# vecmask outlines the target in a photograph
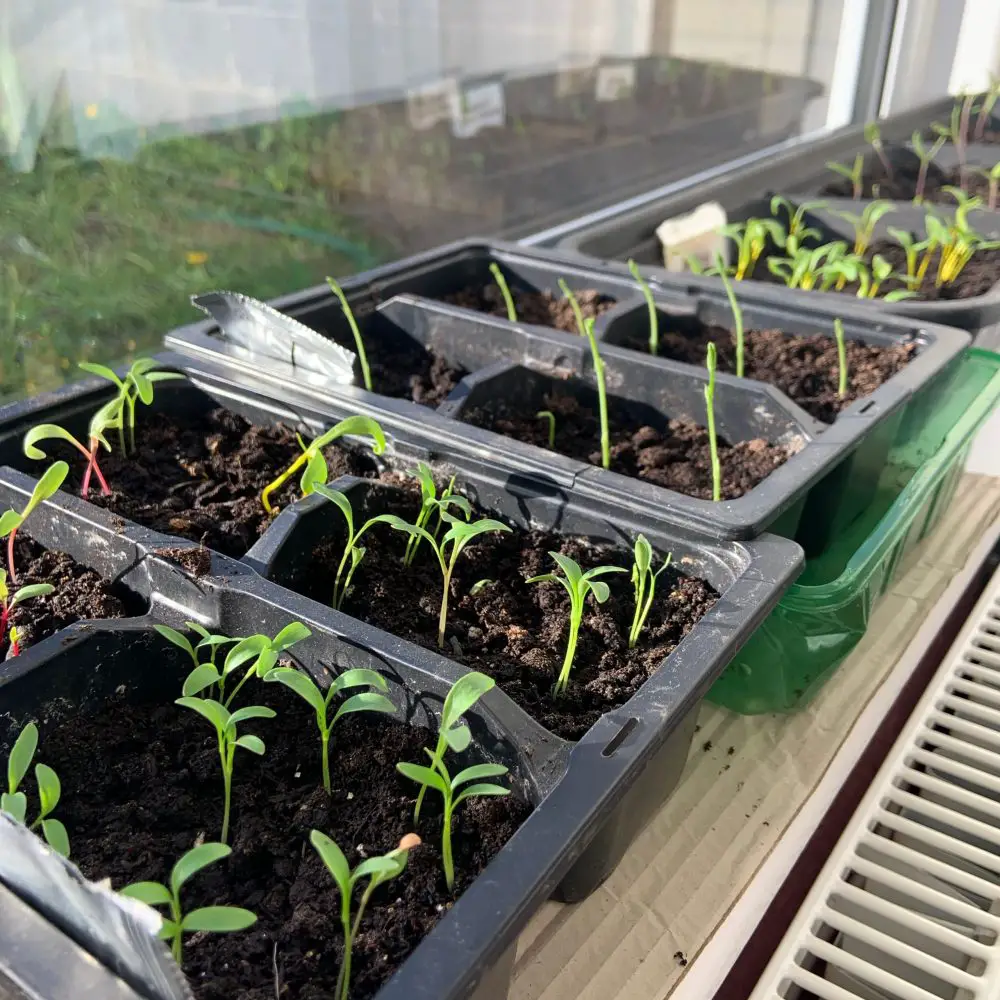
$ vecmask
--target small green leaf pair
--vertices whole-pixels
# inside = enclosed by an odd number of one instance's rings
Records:
[[[0,795],[0,809],[8,814],[19,823],[27,824],[27,795],[18,789],[30,767],[38,746],[38,729],[34,723],[28,723],[18,736],[10,752],[7,763],[7,792]],[[38,815],[30,825],[31,830],[41,829],[42,835],[51,848],[64,857],[69,857],[70,849],[68,834],[62,822],[51,817],[61,798],[61,785],[56,772],[45,764],[37,763],[34,770],[40,804]]]
[[[189,879],[203,869],[229,856],[232,850],[222,843],[203,843],[186,852],[175,864],[170,872],[169,885],[151,881],[133,883],[120,890],[120,895],[137,900],[150,906],[167,906],[169,915],[163,921],[159,934],[160,938],[169,942],[174,959],[180,965],[182,961],[182,938],[185,933],[206,932],[233,932],[243,930],[253,925],[258,920],[254,913],[244,908],[229,906],[208,906],[184,913],[180,901],[180,890]]]
[[[261,492],[261,501],[268,515],[275,513],[269,497],[303,466],[300,482],[302,496],[310,495],[318,484],[324,484],[329,480],[328,467],[322,451],[340,437],[349,435],[369,437],[374,455],[382,455],[386,445],[384,434],[379,424],[373,419],[362,416],[352,416],[343,420],[313,440],[308,446],[299,438],[302,454]]]
[[[34,584],[23,587],[10,596],[7,581],[7,572],[0,568],[0,637],[7,635],[7,628],[10,616],[15,607],[31,599],[49,595],[56,589],[50,584]],[[16,635],[11,639],[16,642]]]
[[[27,503],[21,512],[11,509],[0,515],[0,538],[7,538],[7,569],[11,585],[17,586],[17,579],[14,562],[14,545],[16,533],[33,511],[43,502],[55,494],[61,486],[68,473],[68,464],[62,461],[57,461],[52,464],[38,480]],[[0,630],[0,634],[5,634],[5,628]]]

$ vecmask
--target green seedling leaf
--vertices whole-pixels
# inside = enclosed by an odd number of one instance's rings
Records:
[[[12,608],[19,604],[31,599],[51,595],[55,590],[54,586],[50,584],[33,584],[20,588],[11,598],[9,607]]]
[[[12,793],[3,793],[0,797],[0,811],[6,812],[16,821],[23,824],[26,823],[27,801],[26,794],[19,792]]]
[[[137,900],[150,906],[169,905],[172,900],[170,892],[165,886],[157,882],[148,881],[133,883],[122,888],[118,894],[129,898]]]
[[[247,750],[252,753],[259,756],[263,756],[265,752],[265,745],[259,737],[247,734],[235,740],[234,745]]]
[[[101,377],[110,381],[115,384],[118,388],[123,388],[123,382],[113,370],[103,365],[89,362],[78,362],[78,367],[83,370],[91,374]]]
[[[276,717],[275,711],[267,707],[261,706],[247,706],[234,711],[230,716],[228,722],[228,726],[233,727],[251,719],[260,718],[271,719]]]
[[[170,875],[169,886],[174,896],[178,895],[181,887],[194,875],[209,865],[227,857],[232,853],[230,848],[225,844],[208,842],[193,848],[180,858],[173,867]]]
[[[314,682],[302,672],[296,669],[288,667],[280,667],[270,670],[264,677],[264,682],[276,682],[282,684],[297,694],[304,700],[317,712],[325,711],[326,703],[322,693]]]
[[[400,762],[396,765],[398,772],[420,784],[430,786],[444,795],[447,787],[441,776],[435,771],[427,767],[407,762]]]
[[[162,624],[154,624],[155,631],[168,641],[188,654],[197,666],[198,658],[194,648],[188,638],[177,630]]]
[[[346,858],[338,846],[331,838],[317,830],[313,830],[310,834],[310,842],[342,891],[349,896],[351,877],[351,870]]]
[[[250,911],[242,908],[229,906],[210,906],[197,909],[185,915],[181,923],[181,930],[191,932],[207,931],[212,932],[233,932],[243,930],[253,925],[257,919],[256,915]]]
[[[34,723],[28,723],[20,732],[9,754],[7,765],[8,791],[12,794],[16,792],[27,773],[37,749],[38,741],[38,729]]]
[[[41,823],[43,837],[50,847],[62,857],[68,858],[70,854],[70,846],[68,834],[63,823],[56,819],[46,818]]]
[[[508,769],[503,765],[492,763],[485,763],[468,767],[457,774],[450,782],[453,791],[460,786],[469,782],[492,777],[498,777],[508,773]]]
[[[55,771],[46,765],[40,763],[35,765],[35,773],[41,809],[40,816],[43,818],[53,812],[58,804],[61,794],[61,786],[60,781]]]
[[[221,678],[221,674],[215,665],[211,663],[204,663],[195,668],[186,678],[182,687],[182,695],[186,697],[193,697],[212,685],[217,684]]]
[[[343,715],[365,711],[376,712],[386,714],[395,714],[395,707],[391,701],[383,695],[372,692],[364,692],[352,696],[345,700],[338,708],[333,720],[334,725]]]
[[[216,729],[224,731],[229,723],[230,719],[230,712],[220,703],[210,699],[204,699],[193,697],[183,697],[175,700],[175,704],[189,709],[196,712],[210,722]]]

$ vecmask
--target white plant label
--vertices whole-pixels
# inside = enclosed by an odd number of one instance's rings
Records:
[[[706,268],[714,265],[716,254],[721,253],[724,261],[728,261],[728,240],[719,232],[727,223],[726,213],[718,202],[709,202],[699,206],[689,213],[666,220],[657,228],[656,234],[662,246],[664,265],[667,270],[676,272],[688,270],[688,259],[693,257]]]
[[[598,70],[595,95],[597,100],[603,102],[615,101],[628,97],[634,92],[636,84],[636,68],[634,63],[629,62],[602,66]]]
[[[452,133],[459,138],[471,138],[484,128],[504,126],[506,119],[506,110],[504,86],[500,80],[486,83],[475,84],[462,88],[452,110]]]
[[[454,76],[410,88],[406,92],[407,115],[409,126],[415,130],[427,130],[441,122],[446,122],[452,119],[455,107],[459,105],[459,89],[457,80]]]

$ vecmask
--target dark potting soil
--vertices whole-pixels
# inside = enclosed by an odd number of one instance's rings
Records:
[[[458,559],[449,598],[446,655],[495,678],[499,686],[541,724],[564,739],[579,740],[602,714],[628,700],[720,597],[710,585],[672,565],[658,578],[652,610],[635,649],[629,650],[627,641],[634,610],[634,596],[630,581],[632,554],[628,550],[551,532],[515,530],[476,537]],[[442,586],[441,573],[425,542],[410,568],[401,566],[406,536],[381,524],[366,535],[366,552],[343,608],[347,613],[435,651]],[[558,699],[551,694],[566,650],[569,599],[561,584],[526,584],[525,579],[555,570],[550,550],[571,556],[584,570],[602,565],[621,566],[626,572],[604,576],[612,594],[607,603],[587,601],[568,692]],[[281,582],[322,603],[330,603],[336,570],[343,552],[343,536],[316,546],[309,560]],[[420,502],[409,481],[403,489],[378,488],[369,495],[364,516],[391,511],[413,523]],[[474,583],[490,581],[473,595]]]
[[[571,333],[580,333],[570,302],[565,298],[550,291],[535,292],[511,287],[511,291],[519,321],[554,328]],[[470,285],[457,292],[442,296],[440,301],[507,319],[508,314],[505,302],[498,286],[494,284]],[[574,291],[584,318],[596,318],[615,305],[616,300],[595,290]]]
[[[708,430],[689,421],[673,420],[658,428],[615,414],[613,408],[609,413],[610,437],[610,470],[645,480],[700,499],[712,500],[712,479]],[[792,452],[786,445],[771,444],[763,438],[731,443],[719,435],[717,442],[722,475],[721,493],[724,500],[743,496],[789,458]],[[602,465],[598,414],[561,389],[544,397],[544,407],[554,414],[556,421],[554,449],[557,453],[596,465]],[[548,448],[548,425],[533,414],[526,414],[499,399],[492,407],[469,410],[462,416],[466,422],[542,448]]]
[[[744,335],[744,376],[776,386],[817,420],[832,424],[838,413],[856,400],[870,394],[905,367],[917,350],[914,344],[883,346],[845,340],[848,370],[847,392],[843,398],[838,396],[839,364],[835,338],[821,334],[787,335],[779,330],[749,330]],[[716,326],[703,326],[699,331],[681,332],[661,328],[658,356],[698,365],[704,365],[708,342],[716,343],[719,371],[736,372],[735,336],[732,331]],[[648,351],[648,334],[639,331],[623,344],[634,350]]]
[[[261,491],[302,452],[293,431],[283,426],[258,426],[221,407],[203,415],[188,417],[147,416],[137,427],[138,454],[124,459],[118,449],[100,456],[101,467],[113,493],[105,498],[92,480],[89,501],[154,530],[187,538],[234,558],[241,557],[258,539],[270,521],[260,501]],[[371,452],[332,446],[323,451],[332,477],[345,474],[376,476],[377,464]],[[298,499],[298,475],[294,475],[272,501],[276,509]],[[74,488],[78,488],[85,463],[72,458],[76,453],[66,447]]]
[[[199,872],[182,889],[186,913],[198,906],[224,904],[247,907],[258,915],[257,923],[246,931],[228,934],[196,934],[185,936],[183,966],[198,1000],[323,1000],[332,997],[342,954],[338,888],[307,839],[314,828],[335,839],[352,865],[395,848],[412,829],[416,786],[395,772],[396,761],[423,761],[423,746],[434,747],[435,735],[382,716],[350,715],[338,722],[331,749],[332,796],[328,798],[321,784],[319,743],[314,716],[301,699],[277,685],[260,685],[252,701],[275,708],[278,717],[245,727],[265,740],[266,755],[238,754],[234,773],[229,858]],[[63,796],[56,813],[68,829],[73,861],[92,879],[110,878],[114,889],[142,880],[167,881],[172,864],[197,842],[219,838],[222,812],[220,769],[214,734],[201,717],[172,703],[130,704],[118,695],[102,711],[68,720],[41,736],[39,758],[60,774]],[[440,869],[440,806],[428,795],[417,831],[424,842],[411,852],[404,873],[374,893],[352,953],[351,1000],[370,999],[446,912],[452,901]],[[458,809],[453,826],[457,898],[513,834],[530,809],[510,796],[469,800]]]
[[[459,365],[451,365],[443,355],[423,347],[408,338],[401,336],[397,338],[371,337],[365,343],[373,389],[377,393],[395,398],[403,398],[433,408],[439,406],[447,397],[461,378],[469,372]],[[357,352],[353,335],[333,337],[339,344],[352,352]],[[359,374],[355,384],[364,386]]]
[[[45,549],[20,531],[15,539],[15,569],[18,577],[16,586],[7,581],[10,593],[30,584],[51,584],[56,588],[52,594],[31,599],[14,607],[9,624],[17,628],[21,650],[40,641],[73,623],[88,619],[110,619],[141,615],[147,610],[144,602],[126,588],[109,583],[92,570],[78,563],[65,553]],[[0,639],[0,651],[5,657],[9,649],[9,634],[4,634]]]
[[[920,170],[916,165],[904,164],[895,167],[890,179],[881,164],[877,162],[866,171],[863,177],[861,199],[885,199],[911,203],[916,196]],[[989,180],[970,168],[963,179],[961,169],[957,167],[946,170],[932,163],[927,172],[922,192],[923,201],[938,204],[955,205],[955,197],[945,188],[954,186],[966,191],[970,196],[980,196],[986,204],[989,198]],[[822,187],[819,197],[855,198],[853,184],[848,180],[839,176]]]

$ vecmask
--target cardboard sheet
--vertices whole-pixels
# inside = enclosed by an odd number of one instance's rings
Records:
[[[684,975],[685,965],[701,950],[819,781],[859,714],[896,662],[930,610],[1000,511],[1000,478],[965,475],[946,518],[912,554],[889,593],[885,594],[862,641],[805,711],[794,715],[742,717],[707,704],[702,707],[694,744],[679,788],[634,844],[631,852],[605,884],[585,902],[572,906],[548,902],[520,937],[511,1000],[664,1000]]]

